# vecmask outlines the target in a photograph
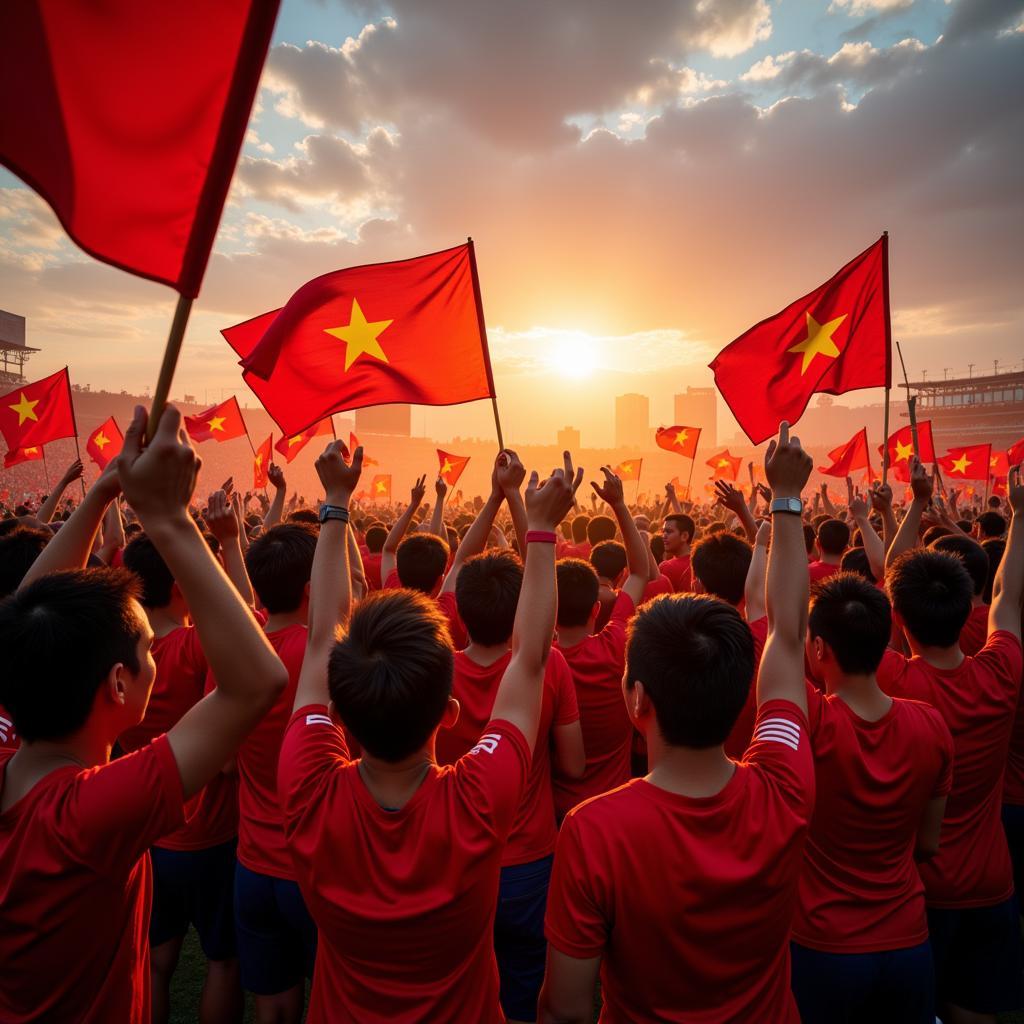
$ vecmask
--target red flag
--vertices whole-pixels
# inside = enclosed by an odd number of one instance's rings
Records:
[[[1007,448],[1007,454],[1008,464],[1012,466],[1024,463],[1024,437],[1022,439]]]
[[[105,468],[111,460],[119,454],[122,448],[124,438],[112,415],[90,434],[86,442],[86,451],[101,470]]]
[[[668,451],[677,453],[691,459],[695,457],[698,442],[701,431],[699,427],[677,426],[659,428],[656,433],[656,442],[659,447]]]
[[[196,442],[211,440],[222,442],[245,436],[247,431],[236,396],[227,400],[197,415],[184,417],[188,434]]]
[[[257,449],[254,457],[253,470],[253,488],[265,488],[269,480],[268,471],[272,456],[272,433]]]
[[[107,0],[103,3],[13,3],[0,5],[0,163],[5,164],[48,202],[71,237],[92,256],[130,272],[168,284],[191,298],[197,295],[242,141],[275,21],[278,0],[178,0],[174,3],[139,3],[134,0]]]
[[[907,483],[910,479],[909,461],[913,451],[913,439],[911,426],[909,424],[894,432],[887,440],[890,472],[896,480]],[[919,457],[922,463],[933,464],[936,460],[930,419],[917,423]],[[879,454],[884,454],[884,447],[880,445],[878,449]]]
[[[613,472],[624,481],[629,480],[638,480],[642,469],[642,458],[624,461],[614,468]]]
[[[378,474],[373,477],[371,481],[370,492],[371,496],[374,501],[390,501],[391,497],[391,474]]]
[[[711,365],[718,387],[738,422],[752,442],[759,444],[776,433],[781,420],[797,423],[813,393],[839,394],[890,383],[890,332],[888,290],[888,251],[885,235],[817,289],[745,332],[719,353]]]
[[[742,463],[742,458],[738,456],[733,456],[726,449],[709,458],[706,463],[714,472],[714,477],[733,481],[737,480]]]
[[[297,291],[285,306],[221,332],[239,355],[245,380],[286,435],[298,433],[317,419],[337,411],[394,403],[452,405],[494,395],[471,245],[464,245],[422,257],[337,271],[312,280]]]
[[[358,438],[354,433],[350,431],[349,451],[354,452],[360,446],[360,442]],[[367,467],[377,466],[380,464],[378,460],[367,455],[364,449],[363,464],[364,468]]]
[[[284,456],[286,463],[290,463],[306,445],[311,440],[315,437],[325,435],[334,435],[333,420],[328,417],[320,421],[311,429],[292,437],[281,437],[275,444],[275,449]]]
[[[462,457],[436,449],[439,461],[439,476],[449,487],[453,487],[461,476],[471,457]]]
[[[950,448],[945,455],[936,461],[948,480],[988,480],[991,451],[991,444],[983,444]]]
[[[818,467],[818,471],[823,474],[844,478],[852,475],[855,470],[866,469],[870,472],[870,458],[866,428],[862,428],[851,440],[829,452],[828,456],[833,464],[827,467]]]
[[[42,446],[33,446],[33,447],[10,449],[4,456],[4,468],[9,469],[20,463],[41,460],[43,459],[43,450]]]
[[[0,429],[10,449],[42,445],[58,439],[76,436],[76,430],[67,367],[50,376],[18,387],[0,397]]]
[[[1009,466],[1010,465],[1007,452],[1003,451],[994,451],[990,453],[989,470],[990,476],[997,478],[1008,478]]]

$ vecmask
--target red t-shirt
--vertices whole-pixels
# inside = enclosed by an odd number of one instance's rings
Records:
[[[547,939],[558,951],[578,959],[602,957],[602,1024],[642,1024],[671,1021],[707,1024],[748,1021],[764,1024],[798,1024],[799,1018],[790,988],[789,936],[805,837],[814,802],[814,771],[805,715],[789,701],[770,701],[761,707],[754,742],[724,788],[713,797],[693,798],[671,793],[640,779],[576,807],[565,819],[559,837],[547,906]]]
[[[1011,863],[1000,816],[1003,776],[1021,683],[1022,653],[1020,641],[1012,634],[1001,631],[992,634],[982,651],[974,658],[966,657],[958,668],[949,671],[935,668],[919,657],[908,659],[889,649],[876,676],[882,689],[891,695],[924,701],[937,708],[952,733],[955,753],[952,785],[943,822],[938,855],[919,866],[928,905],[940,908],[960,908],[995,905],[1011,897],[1013,890]]]
[[[676,592],[689,592],[692,588],[690,556],[678,556],[662,561],[659,565],[660,573],[669,578]]]
[[[368,589],[374,591],[382,589],[381,570],[381,565],[382,555],[378,553],[363,554],[363,567]]]
[[[1021,690],[1014,717],[1004,780],[1003,803],[1018,806],[1024,806],[1024,689]]]
[[[278,779],[287,836],[305,902],[320,932],[307,1022],[386,1020],[494,1024],[505,1021],[498,1001],[498,977],[492,938],[502,852],[518,809],[530,765],[530,754],[523,735],[509,722],[491,721],[474,749],[452,767],[431,766],[418,790],[401,810],[387,810],[378,805],[360,776],[359,762],[350,761],[341,730],[329,719],[325,705],[311,705],[298,710],[290,722],[281,751]]]
[[[767,637],[768,627],[767,615],[748,623],[754,642],[754,669],[750,687],[745,704],[724,744],[725,754],[735,760],[741,760],[750,744],[757,715],[757,677],[761,658]]]
[[[663,594],[672,594],[675,589],[673,582],[668,576],[661,574],[654,580],[648,582],[645,587],[641,601],[641,606]]]
[[[632,600],[627,593],[620,593],[608,624],[598,633],[590,635],[574,646],[567,648],[556,642],[556,648],[565,658],[571,671],[576,691],[586,755],[586,766],[581,779],[554,778],[555,807],[559,817],[585,799],[615,788],[629,780],[632,729],[621,688],[625,661],[626,627],[635,610]]]
[[[865,953],[913,947],[928,939],[924,889],[914,858],[918,830],[928,801],[948,794],[952,783],[953,739],[937,710],[918,701],[894,699],[888,712],[874,723],[861,718],[837,695],[822,695],[810,685],[806,686],[818,800],[805,851],[792,939],[804,946],[831,953]]]
[[[307,626],[295,624],[266,634],[268,640],[288,671],[288,684],[268,713],[248,736],[238,751],[239,798],[238,859],[249,871],[295,881],[295,869],[286,845],[282,816],[277,791],[277,763],[286,728],[290,719],[307,640]]]
[[[553,728],[578,721],[580,716],[571,674],[563,656],[553,648],[548,658],[544,677],[541,715],[529,773],[523,795],[502,860],[502,866],[530,863],[552,854],[557,834],[552,787],[551,745]],[[511,651],[489,666],[483,666],[471,660],[464,651],[455,655],[453,695],[460,702],[460,713],[455,727],[437,732],[436,757],[439,765],[454,764],[476,744],[489,722],[499,684],[511,659]]]
[[[595,621],[595,632],[600,632],[608,622],[620,591],[603,589],[599,596],[601,608]],[[660,575],[656,580],[650,581],[646,584],[639,606],[642,607],[657,596],[674,593],[672,582],[665,575]]]
[[[5,750],[16,750],[20,745],[20,741],[17,736],[13,721],[10,715],[2,705],[0,705],[0,751]]]
[[[835,564],[831,564],[820,561],[814,561],[809,563],[808,567],[811,584],[827,578],[841,571],[841,565]]]
[[[985,645],[987,638],[990,606],[983,604],[973,607],[967,621],[961,631],[959,641],[962,652],[966,655],[972,657],[978,654]]]
[[[84,770],[74,766],[53,770],[0,817],[0,1020],[9,1023],[73,1020],[77,1024],[150,1024],[149,924],[151,899],[150,845],[184,821],[181,777],[165,736],[138,751],[107,764]],[[0,752],[0,792],[13,751]]]

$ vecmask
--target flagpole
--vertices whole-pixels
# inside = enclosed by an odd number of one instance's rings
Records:
[[[70,388],[70,382],[69,369],[66,365],[65,369],[68,391],[68,402],[71,414],[77,458],[81,462],[81,454],[79,444],[77,421],[75,412],[73,399]],[[80,481],[83,499],[85,496],[84,471]]]
[[[50,483],[45,453],[45,445],[40,445],[42,456],[42,460],[44,464],[44,474],[48,495],[50,491]]]
[[[907,390],[907,400],[910,423],[912,434],[912,442],[914,455],[919,458],[919,445],[916,416],[916,396],[910,396],[909,382],[899,342],[896,342],[896,348],[899,355],[905,383]]]
[[[241,411],[239,408],[239,413],[243,423],[246,428],[246,437],[250,445],[254,461],[256,457],[257,453],[248,430],[248,426],[245,422],[244,417],[241,417]],[[263,488],[265,496],[269,498],[269,492],[267,487],[265,484]],[[273,452],[273,447],[271,444],[271,449]]]
[[[193,298],[181,293],[178,298],[150,410],[146,433],[148,438],[152,438],[168,398],[171,384],[181,349],[193,302]]]
[[[887,483],[887,479],[889,466],[889,450],[888,445],[890,433],[890,394],[891,388],[887,385],[885,389],[883,433],[884,438],[883,445],[882,484],[884,487]]]
[[[890,425],[890,395],[892,371],[892,342],[889,273],[889,232],[885,230],[882,237],[883,243],[883,279],[884,323],[886,346],[886,378],[884,407],[882,484],[886,486],[889,464],[889,453],[888,444]],[[917,450],[916,428],[913,433],[915,455]],[[911,423],[915,421],[911,409]],[[900,356],[902,365],[902,354]]]
[[[686,489],[686,500],[691,501],[691,487],[692,479],[695,463],[695,456],[691,458],[691,465],[688,477]]]
[[[482,305],[482,299],[473,240],[470,235],[467,239],[470,259],[472,282],[478,322],[478,327],[483,343],[483,352],[486,372],[496,429],[499,450],[504,450],[503,434],[500,421],[486,329]]]

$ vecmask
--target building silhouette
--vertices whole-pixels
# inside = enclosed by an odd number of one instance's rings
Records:
[[[701,431],[700,443],[701,447],[717,448],[717,395],[715,387],[687,387],[685,394],[674,395],[674,424],[678,425],[699,427]]]
[[[569,451],[574,454],[579,451],[581,447],[581,435],[580,431],[570,426],[566,426],[557,432],[557,444],[560,449]]]
[[[615,446],[619,449],[644,449],[650,445],[650,423],[649,400],[647,396],[638,394],[628,394],[615,397]]]

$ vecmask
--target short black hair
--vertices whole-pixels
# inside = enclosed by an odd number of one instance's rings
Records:
[[[1006,544],[1005,538],[984,540],[982,546],[988,560],[988,569],[985,586],[982,597],[984,604],[991,604],[995,577],[1005,552]]]
[[[366,543],[367,547],[371,553],[377,554],[381,552],[388,535],[388,531],[386,527],[379,522],[375,522],[368,527],[366,534]]]
[[[845,572],[854,573],[873,585],[878,581],[871,570],[870,562],[863,546],[854,546],[847,550],[842,557],[840,567]]]
[[[0,537],[0,599],[15,592],[25,576],[53,535],[50,531],[17,525],[14,529]]]
[[[960,558],[972,580],[974,596],[980,596],[984,591],[988,576],[989,564],[988,556],[980,543],[961,534],[948,534],[936,539],[930,546],[934,550],[947,552]]]
[[[815,584],[812,588],[809,616],[809,636],[819,637],[831,648],[842,671],[848,674],[866,675],[877,671],[891,637],[892,621],[890,601],[879,588],[854,572],[839,572]]]
[[[391,764],[401,761],[421,748],[440,723],[452,691],[454,652],[446,618],[431,599],[408,589],[374,592],[354,607],[345,637],[333,646],[328,662],[328,685],[331,699],[342,721],[365,751]]]
[[[705,537],[694,548],[691,557],[691,566],[693,573],[700,581],[706,592],[733,605],[738,605],[744,596],[746,578],[752,556],[752,549],[749,543],[730,533],[720,532]]]
[[[847,523],[837,519],[830,518],[820,524],[817,530],[817,541],[822,553],[835,556],[843,553],[849,545],[850,539],[850,528]]]
[[[89,717],[97,692],[114,665],[122,662],[133,675],[140,671],[137,646],[145,628],[131,599],[138,598],[141,588],[136,576],[124,569],[103,568],[58,571],[47,574],[0,602],[0,648],[4,653],[4,668],[0,676],[0,703],[7,709],[20,736],[28,742],[63,739],[80,729]]]
[[[599,582],[597,574],[589,562],[575,558],[559,559],[556,565],[557,600],[557,626],[572,627],[585,625],[589,619],[598,600],[599,590]]]
[[[624,546],[619,542],[612,540],[605,540],[598,543],[592,548],[589,559],[598,576],[614,581],[626,567],[628,562]]]
[[[522,584],[523,567],[518,557],[509,550],[497,550],[480,554],[466,561],[458,575],[455,592],[458,611],[472,641],[487,646],[502,644],[511,638]]]
[[[142,591],[141,602],[146,608],[158,609],[167,607],[171,600],[174,576],[153,542],[146,534],[142,533],[133,538],[123,550],[123,565],[140,580]]]
[[[416,533],[403,539],[396,552],[396,569],[402,586],[428,594],[432,593],[448,566],[450,548],[444,540],[432,534]]]
[[[581,543],[587,541],[587,533],[590,521],[589,517],[584,514],[578,514],[571,522],[571,535],[574,542]]]
[[[989,510],[983,513],[977,517],[975,521],[978,526],[982,536],[986,539],[996,539],[1004,535],[1006,531],[1006,520],[999,512]]]
[[[250,543],[245,556],[246,566],[253,588],[260,602],[270,614],[295,612],[300,606],[305,594],[305,588],[310,579],[319,531],[307,523],[290,521],[272,527]]]
[[[804,522],[803,527],[804,541],[806,553],[810,555],[814,548],[817,538],[815,529],[811,524]]]
[[[921,536],[921,542],[924,547],[931,547],[942,537],[951,535],[954,532],[949,528],[938,523],[927,528]]]
[[[747,699],[754,671],[754,644],[750,629],[734,607],[722,601],[704,595],[661,595],[640,609],[629,628],[626,656],[626,685],[631,689],[641,681],[653,704],[659,729],[667,744],[704,750],[725,743]]]
[[[684,513],[672,513],[664,517],[664,522],[670,522],[674,523],[681,534],[687,535],[687,542],[691,542],[696,534],[696,524],[692,517]]]
[[[315,510],[308,508],[300,508],[290,513],[287,520],[290,523],[302,523],[317,526],[319,525],[319,515]]]
[[[651,535],[650,541],[651,549],[657,561],[662,561],[665,555],[664,540],[660,532]]]
[[[593,546],[603,541],[614,540],[618,528],[614,519],[604,515],[597,515],[590,519],[586,531],[586,538]]]
[[[948,648],[957,643],[961,631],[971,612],[973,588],[971,578],[959,557],[931,549],[913,549],[900,555],[887,571],[886,585],[894,610],[899,614],[912,637],[922,645]]]

